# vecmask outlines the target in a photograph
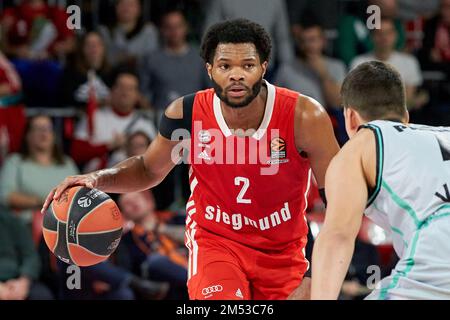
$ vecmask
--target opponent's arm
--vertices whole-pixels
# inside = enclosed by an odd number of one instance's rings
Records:
[[[328,203],[324,224],[314,245],[312,261],[312,278],[311,299],[337,299],[344,279],[353,255],[355,240],[359,231],[368,196],[368,188],[375,179],[375,144],[373,134],[368,130],[362,130],[352,140],[348,142],[331,162],[326,174],[326,192]]]
[[[300,95],[296,105],[295,118],[295,136],[296,146],[299,151],[305,152],[310,160],[311,167],[318,184],[318,188],[323,188],[325,183],[325,173],[332,158],[336,155],[339,150],[339,146],[336,140],[330,119],[324,108],[315,100],[305,96]]]
[[[155,186],[160,183],[173,168],[180,158],[174,151],[175,146],[179,145],[180,141],[172,141],[158,134],[146,151],[144,155],[132,157],[118,164],[112,168],[96,171],[88,174],[72,176],[68,177],[49,193],[41,211],[45,211],[52,200],[57,200],[64,191],[66,189],[73,186],[85,186],[91,188],[96,188],[105,192],[118,193],[134,192],[144,190]],[[175,100],[167,109],[165,113],[168,118],[173,119],[181,119],[183,116],[183,98]]]

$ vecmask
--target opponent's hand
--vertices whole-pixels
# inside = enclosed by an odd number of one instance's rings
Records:
[[[288,296],[287,300],[310,300],[311,294],[311,278],[309,277],[304,277],[301,283],[298,288],[297,288]]]
[[[41,213],[44,213],[46,211],[52,200],[58,200],[65,190],[70,187],[77,186],[83,186],[89,188],[96,188],[98,180],[95,174],[91,173],[92,174],[78,175],[74,176],[70,176],[65,179],[57,186],[51,190],[47,197],[41,210]]]

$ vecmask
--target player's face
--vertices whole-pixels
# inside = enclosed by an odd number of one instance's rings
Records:
[[[217,45],[217,47],[212,65],[208,63],[207,68],[217,95],[225,104],[233,108],[239,108],[244,107],[251,103],[259,93],[262,85],[262,80],[267,68],[267,61],[261,62],[258,53],[254,44],[250,43],[241,43],[237,44],[229,43]]]

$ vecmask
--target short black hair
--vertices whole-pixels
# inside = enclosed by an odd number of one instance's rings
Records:
[[[349,107],[357,111],[364,119],[369,121],[391,117],[398,117],[403,118],[407,113],[405,89],[402,79],[398,71],[390,65],[379,61],[369,61],[359,65],[348,74],[344,80],[341,90],[342,103],[345,108]]]
[[[157,23],[158,27],[162,27],[164,21],[169,15],[174,14],[178,14],[182,16],[182,17],[185,21],[187,23],[186,15],[185,14],[182,7],[180,6],[172,6],[168,8],[158,17]]]
[[[320,21],[315,13],[309,10],[307,10],[301,15],[300,19],[294,24],[301,26],[304,29],[316,28],[316,27],[321,29],[322,30],[323,30],[323,26],[322,26]]]
[[[255,46],[261,61],[262,62],[269,61],[272,46],[270,37],[266,30],[260,25],[246,19],[236,19],[234,20],[229,20],[212,25],[208,30],[203,38],[201,48],[201,56],[205,62],[212,64],[213,59],[218,45],[222,43],[231,43],[235,44],[244,43],[253,43]]]
[[[139,84],[140,82],[140,76],[136,69],[130,66],[123,64],[122,64],[115,67],[110,74],[110,86],[114,86],[119,78],[123,75],[130,75],[136,78]]]

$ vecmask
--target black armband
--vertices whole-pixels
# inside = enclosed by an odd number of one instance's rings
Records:
[[[186,137],[186,133],[190,135],[192,127],[192,113],[193,105],[195,94],[191,94],[183,97],[183,118],[179,119],[172,119],[167,117],[164,112],[161,118],[159,128],[159,133],[164,137],[170,140],[173,138],[178,141],[188,137]],[[173,133],[178,129],[184,129],[185,133],[181,132],[177,137],[172,137]]]
[[[325,192],[325,188],[321,188],[320,190],[319,188],[319,193],[322,200],[326,208],[327,204],[327,201]]]

